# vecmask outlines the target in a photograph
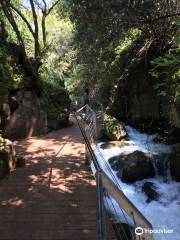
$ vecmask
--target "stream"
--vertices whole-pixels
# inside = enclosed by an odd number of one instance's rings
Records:
[[[153,163],[156,173],[155,177],[146,179],[129,184],[124,183],[117,175],[117,171],[113,170],[108,162],[109,158],[122,154],[129,154],[138,151],[148,154],[165,156],[170,154],[172,150],[171,146],[159,143],[155,143],[154,140],[157,136],[156,134],[152,135],[143,134],[129,126],[125,126],[129,137],[128,146],[118,147],[113,147],[106,149],[101,148],[103,143],[98,143],[95,153],[98,159],[101,166],[111,179],[112,177],[112,172],[116,180],[113,179],[123,191],[124,193],[129,199],[142,213],[153,226],[153,230],[170,230],[170,233],[154,233],[153,238],[155,240],[180,240],[180,183],[173,180],[170,173],[169,162],[164,159],[164,168],[166,172],[164,176],[160,176],[157,169],[156,162]],[[149,182],[153,183],[156,187],[156,191],[159,195],[158,200],[153,200],[148,202],[146,194],[142,191],[142,187],[145,182]],[[119,216],[119,220],[120,218],[122,223],[123,221],[122,213],[117,204],[114,199],[114,205]],[[110,209],[111,213],[114,214],[114,209]],[[107,197],[107,204],[110,199]],[[132,223],[128,220],[130,225]],[[102,156],[104,160],[102,162]]]

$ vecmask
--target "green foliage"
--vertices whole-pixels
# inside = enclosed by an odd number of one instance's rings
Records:
[[[47,35],[49,46],[47,54],[43,64],[39,71],[42,80],[43,92],[43,101],[42,105],[44,110],[47,114],[48,118],[48,125],[51,130],[60,128],[66,124],[68,119],[69,115],[70,102],[69,97],[64,85],[65,76],[67,77],[68,72],[71,67],[71,60],[73,56],[71,49],[73,34],[73,26],[68,19],[60,19],[56,14],[52,14],[47,21]]]
[[[70,67],[71,67],[71,60],[73,57],[73,52],[71,49],[73,34],[73,25],[67,20],[59,20],[58,16],[57,15],[53,15],[48,19],[47,24],[47,35],[50,46],[46,55],[46,60],[45,58],[44,63],[42,66],[39,71],[44,86],[51,84],[57,90],[59,86],[61,88],[64,84],[64,79],[68,72]]]
[[[8,90],[8,89],[12,89],[17,88],[21,85],[23,79],[23,75],[22,70],[20,66],[16,57],[14,56],[12,47],[11,46],[11,45],[5,42],[0,42],[0,73],[1,77],[0,82],[0,102],[2,102],[4,96],[7,94]]]
[[[48,121],[48,126],[50,130],[54,130],[59,128],[67,124],[69,115],[70,102],[69,97],[67,92],[63,87],[53,88],[52,89],[52,85],[49,85],[49,87],[45,88],[44,89],[43,99],[42,104],[43,110],[47,113]]]
[[[150,73],[153,78],[155,81],[154,87],[159,95],[162,96],[172,97],[170,98],[175,102],[180,101],[180,49],[175,49],[171,51],[171,52],[157,58],[152,61],[152,69]]]
[[[99,100],[106,106],[114,101],[114,96],[119,92],[116,90],[127,85],[123,82],[128,81],[128,77],[134,71],[133,67],[141,61],[145,64],[144,61],[147,61],[146,68],[148,72],[149,62],[156,56],[161,55],[166,52],[175,41],[175,36],[178,26],[178,21],[176,16],[170,18],[165,16],[177,12],[179,5],[178,1],[155,0],[141,1],[128,1],[124,0],[118,1],[101,0],[91,1],[71,0],[65,1],[61,0],[61,4],[67,2],[66,7],[59,9],[59,14],[63,11],[67,11],[69,16],[75,27],[74,36],[73,60],[69,62],[67,74],[65,77],[65,85],[70,92],[73,99],[78,98],[82,98],[84,90],[87,86],[90,90],[90,96]],[[177,73],[173,77],[177,80]]]
[[[76,58],[77,52],[74,46],[74,27],[68,18],[61,19],[55,14],[48,18],[47,25],[47,35],[50,46],[46,55],[46,59],[44,63],[40,69],[40,73],[42,81],[43,87],[45,89],[52,88],[61,91],[64,87],[64,83],[68,90],[70,95],[75,87],[71,86],[77,83],[79,79],[75,79],[77,75],[78,69],[78,65],[76,65]]]
[[[86,78],[85,73],[86,75],[88,67],[87,65],[79,64],[77,65],[76,65],[70,73],[65,79],[65,85],[69,93],[71,98],[73,101],[79,99],[81,95],[82,96],[84,95],[85,83]]]
[[[100,99],[105,103],[106,103],[110,100],[110,96],[113,90],[116,86],[119,80],[119,76],[126,70],[124,63],[128,61],[126,56],[129,50],[136,40],[141,37],[141,32],[137,29],[133,29],[124,34],[120,39],[112,41],[106,44],[106,46],[97,48],[95,45],[93,50],[90,45],[85,50],[81,45],[75,44],[76,48],[73,53],[73,58],[77,57],[77,60],[72,60],[76,63],[72,70],[70,75],[67,77],[65,77],[65,84],[67,88],[71,95],[71,99],[80,99],[84,96],[84,92],[85,88],[90,87],[92,97],[96,96]]]
[[[71,11],[73,4],[73,0],[60,0],[58,7],[58,13],[61,19],[69,19],[69,18],[71,15]]]

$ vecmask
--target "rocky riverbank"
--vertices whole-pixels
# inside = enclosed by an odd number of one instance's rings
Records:
[[[180,216],[178,211],[180,200],[179,196],[180,192],[179,171],[180,173],[179,164],[180,160],[179,155],[179,143],[169,145],[157,142],[158,134],[149,135],[144,133],[141,133],[129,126],[125,126],[125,129],[127,136],[119,141],[104,141],[98,144],[96,154],[99,160],[99,162],[108,175],[111,177],[110,168],[118,184],[122,189],[125,194],[152,224],[155,229],[160,228],[173,229],[173,234],[167,234],[166,236],[162,234],[156,234],[154,237],[155,240],[179,240],[179,223]],[[113,203],[115,207],[110,207],[109,211],[110,211],[116,223],[121,219],[120,223],[127,224],[124,219],[117,203],[109,199],[109,207]],[[128,225],[132,226],[131,221]]]

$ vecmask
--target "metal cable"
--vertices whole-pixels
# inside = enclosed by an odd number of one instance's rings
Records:
[[[116,224],[113,225],[113,228],[115,228],[115,231],[118,236],[117,236],[119,238],[120,237],[120,239],[123,239],[121,238],[121,235],[119,235],[119,230]],[[110,209],[110,207],[109,204],[107,200],[106,197],[104,199],[106,201],[106,205],[107,205],[108,209]],[[110,213],[108,213],[109,217],[111,216]],[[107,211],[107,210],[106,210]],[[110,211],[110,210],[109,210]]]
[[[99,149],[97,145],[97,148],[96,148],[98,151],[103,161],[108,169],[109,173],[110,173],[112,178],[114,182],[119,188],[122,192],[123,192],[123,191],[117,180],[112,171],[109,165],[105,159],[103,155]],[[129,223],[127,218],[123,210],[119,204],[118,204],[121,210],[125,220],[126,220],[126,222],[128,225],[129,227]]]
[[[107,197],[110,199],[111,205],[113,209],[116,216],[118,216],[118,214],[113,202],[112,201],[110,197],[109,193],[105,192],[107,193]],[[125,237],[126,237],[127,240],[129,240],[127,235],[124,229],[121,225],[121,224],[120,222],[120,227],[122,231],[123,232]],[[122,238],[121,237],[121,235],[119,235],[119,230],[116,224],[114,225],[117,231],[118,235],[118,237]],[[109,204],[106,198],[105,199],[107,206],[108,204],[108,206],[110,210]]]

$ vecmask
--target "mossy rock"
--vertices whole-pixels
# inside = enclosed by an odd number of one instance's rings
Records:
[[[118,141],[126,137],[127,137],[127,133],[125,129],[124,124],[120,122],[115,118],[109,115],[105,114],[104,117],[104,130],[103,128],[102,133],[106,136],[111,140],[114,141]]]

